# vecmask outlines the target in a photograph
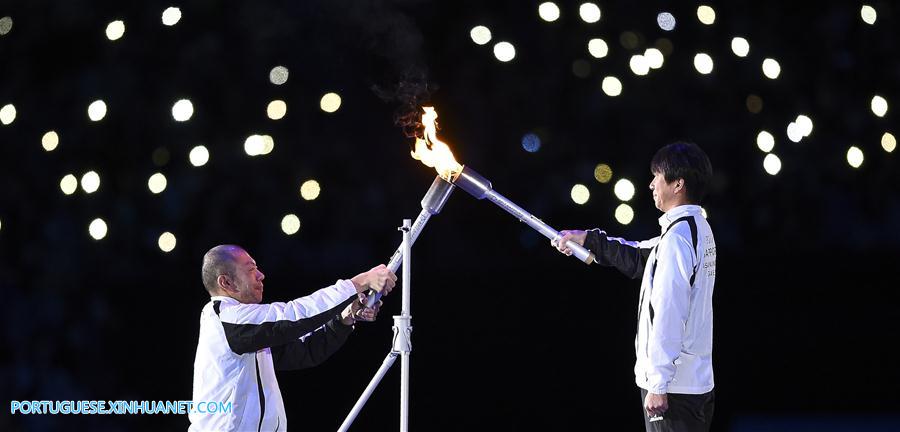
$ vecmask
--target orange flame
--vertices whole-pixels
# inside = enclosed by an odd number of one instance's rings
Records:
[[[415,159],[420,161],[427,166],[435,168],[439,175],[445,180],[450,181],[462,170],[462,166],[455,159],[451,151],[447,145],[436,137],[436,125],[435,121],[438,116],[433,107],[423,107],[422,123],[425,129],[424,139],[417,137],[414,151],[411,152],[411,156]]]

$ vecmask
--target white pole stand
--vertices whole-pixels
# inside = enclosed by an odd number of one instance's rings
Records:
[[[409,375],[410,355],[412,350],[411,339],[412,326],[411,325],[411,316],[405,315],[394,316],[394,341],[393,350],[401,355],[401,365],[400,414],[400,432],[408,432]]]
[[[410,237],[411,219],[403,219],[403,226],[398,229],[403,232],[402,295],[402,306],[401,315],[394,315],[392,350],[388,354],[380,367],[338,430],[340,432],[346,432],[388,370],[393,364],[397,356],[401,355],[400,432],[408,432],[409,372],[410,354],[412,350],[411,336],[412,330],[410,308],[410,271],[411,241]]]

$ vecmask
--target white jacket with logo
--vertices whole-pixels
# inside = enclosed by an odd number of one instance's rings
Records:
[[[713,390],[712,343],[713,319],[712,302],[716,265],[716,247],[712,230],[697,205],[682,205],[669,210],[660,217],[661,236],[640,243],[607,237],[605,231],[589,230],[584,245],[593,251],[599,264],[615,267],[631,278],[642,278],[638,315],[638,328],[635,342],[636,360],[634,371],[637,386],[654,393],[702,394]]]
[[[199,402],[216,402],[231,403],[231,413],[189,413],[190,431],[285,431],[287,427],[284,405],[275,374],[276,370],[298,369],[317,365],[329,357],[344,343],[353,327],[341,324],[339,312],[356,293],[353,283],[347,280],[339,280],[334,285],[321,289],[310,295],[284,303],[244,304],[230,297],[214,296],[201,312],[199,340],[194,364],[193,399],[196,407]]]

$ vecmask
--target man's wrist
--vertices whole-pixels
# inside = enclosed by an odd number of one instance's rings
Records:
[[[648,393],[650,393],[658,395],[663,395],[667,394],[667,389],[668,385],[661,387],[657,387],[653,389],[647,389]]]
[[[361,293],[365,291],[365,285],[362,281],[363,274],[360,274],[350,279],[351,283],[353,284],[355,289],[357,293]]]
[[[338,317],[338,321],[342,324],[346,326],[353,326],[356,322],[355,318],[349,313],[345,314],[343,311]]]

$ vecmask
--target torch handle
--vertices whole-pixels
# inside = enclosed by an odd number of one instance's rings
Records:
[[[530,213],[520,207],[492,189],[484,192],[484,197],[486,198],[531,227],[552,241],[560,238],[560,233]],[[570,240],[565,244],[573,251],[573,255],[586,264],[592,264],[595,260],[593,253],[582,246]]]
[[[455,187],[454,185],[437,175],[421,202],[422,210],[412,225],[409,229],[409,248],[414,244],[417,238],[432,215],[438,214],[446,203]],[[388,262],[387,267],[391,272],[396,273],[403,261],[403,256],[404,242],[401,243]],[[366,307],[370,308],[374,306],[382,296],[381,293],[370,289],[367,293]],[[398,230],[405,231],[406,227],[402,227]]]

